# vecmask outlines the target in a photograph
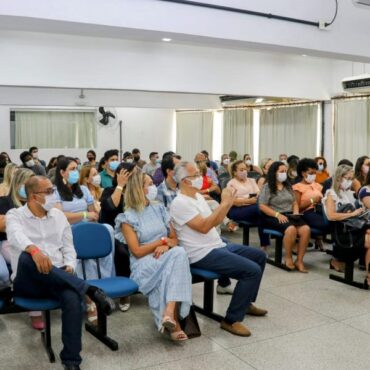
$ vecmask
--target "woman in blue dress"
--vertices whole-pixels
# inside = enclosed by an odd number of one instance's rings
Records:
[[[192,301],[191,277],[188,258],[184,249],[177,246],[178,242],[175,231],[169,221],[169,217],[165,208],[161,203],[153,202],[157,194],[157,190],[150,176],[144,174],[140,171],[136,171],[128,180],[125,193],[125,212],[118,215],[116,219],[115,230],[115,237],[122,242],[127,243],[130,251],[130,257],[131,277],[139,286],[140,291],[148,297],[150,307],[154,315],[156,325],[160,331],[167,330],[173,341],[183,341],[188,339],[186,335],[181,329],[179,323],[179,318],[185,318],[189,313]]]

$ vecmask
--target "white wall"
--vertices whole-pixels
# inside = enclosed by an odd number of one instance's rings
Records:
[[[123,151],[130,151],[137,146],[141,151],[143,159],[147,160],[148,156],[151,151],[157,151],[161,154],[166,151],[170,150],[174,150],[175,143],[173,141],[174,119],[174,110],[168,109],[155,109],[117,108],[118,117],[123,121]],[[0,122],[1,126],[0,147],[0,152],[4,151],[8,152],[13,161],[19,163],[19,154],[24,150],[10,150],[10,143],[9,106],[0,106]],[[119,149],[119,130],[117,126],[114,130],[98,126],[97,146],[96,151],[99,159],[107,149]],[[78,157],[85,161],[87,149],[44,149],[40,148],[40,158],[46,160],[52,157],[61,154],[66,154]]]

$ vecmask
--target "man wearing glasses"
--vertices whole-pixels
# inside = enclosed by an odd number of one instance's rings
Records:
[[[221,223],[229,211],[235,198],[234,193],[229,189],[223,189],[220,206],[212,213],[208,205],[199,192],[202,186],[202,178],[194,163],[182,162],[175,167],[175,177],[180,189],[179,193],[170,205],[170,215],[181,246],[185,248],[188,255],[191,266],[219,273],[222,277],[219,281],[220,286],[231,289],[232,297],[225,317],[221,323],[221,328],[233,334],[241,336],[250,336],[251,332],[243,323],[245,315],[264,316],[268,312],[253,305],[256,300],[266,261],[266,254],[259,249],[232,243],[225,243],[220,237],[215,227]],[[232,293],[230,277],[238,281]]]
[[[74,248],[71,228],[63,212],[53,207],[56,202],[54,194],[55,190],[50,180],[42,176],[32,176],[25,185],[27,202],[24,206],[10,210],[6,216],[6,227],[11,254],[11,261],[13,272],[13,289],[16,296],[31,298],[50,298],[59,300],[62,312],[62,339],[64,347],[60,354],[61,359],[65,369],[78,369],[82,360],[80,356],[84,296],[89,296],[106,314],[110,314],[114,307],[114,302],[99,289],[88,284],[74,275],[74,271],[76,264],[76,253]]]

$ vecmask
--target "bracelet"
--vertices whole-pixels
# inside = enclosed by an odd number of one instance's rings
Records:
[[[161,239],[161,245],[166,246],[167,246],[167,238],[163,237]]]
[[[40,252],[40,249],[36,247],[30,252],[31,257],[32,256],[34,256],[36,254]]]
[[[123,191],[123,187],[120,186],[116,186],[116,189],[120,190],[122,192]]]
[[[88,215],[87,212],[83,212],[83,220],[87,220],[88,219]]]
[[[275,218],[278,218],[280,216],[280,212],[276,212],[275,214]]]

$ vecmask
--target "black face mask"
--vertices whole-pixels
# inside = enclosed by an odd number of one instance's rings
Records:
[[[93,161],[96,159],[93,157],[89,157],[87,158],[89,162]]]
[[[140,160],[140,156],[137,155],[133,156],[133,157],[135,161],[139,161]]]

